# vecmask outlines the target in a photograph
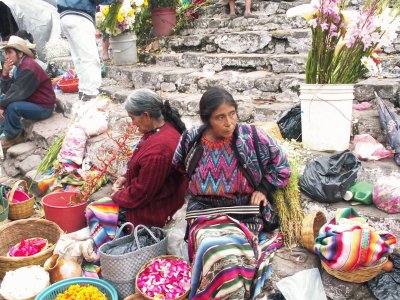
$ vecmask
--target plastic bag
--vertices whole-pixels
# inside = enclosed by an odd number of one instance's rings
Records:
[[[301,109],[300,104],[295,106],[288,111],[284,112],[284,113],[281,117],[278,122],[277,122],[280,129],[282,136],[286,139],[290,139],[288,140],[294,139],[297,141],[301,142],[302,140],[301,117]]]
[[[379,178],[378,178],[374,186],[373,199],[374,204],[380,209],[388,213],[400,213],[400,178],[393,176],[384,176]]]
[[[167,253],[171,255],[175,255],[181,257],[182,257],[186,260],[189,261],[188,250],[188,246],[184,239],[186,231],[187,223],[184,219],[174,225],[167,233]]]
[[[358,159],[365,160],[377,160],[392,157],[393,155],[392,151],[385,149],[385,147],[374,139],[373,137],[368,134],[363,134],[361,135],[356,135],[353,142],[354,144],[354,148],[353,152]]]
[[[370,290],[375,297],[379,300],[395,300],[399,299],[400,291],[400,255],[396,254],[393,254],[388,257],[393,262],[394,266],[391,272],[385,273],[387,272],[382,272],[376,277],[368,282],[367,285]]]
[[[291,276],[284,278],[277,282],[277,286],[285,298],[287,300],[325,300],[327,299],[322,283],[321,277],[318,268],[313,268],[298,272]]]
[[[302,175],[299,182],[301,190],[311,198],[321,202],[333,203],[342,200],[344,195],[348,189],[355,181],[357,177],[357,173],[361,166],[361,162],[350,152],[347,150],[328,156],[324,156],[316,158],[308,162]]]

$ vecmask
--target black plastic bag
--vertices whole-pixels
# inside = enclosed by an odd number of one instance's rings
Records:
[[[382,272],[376,277],[368,282],[367,285],[370,290],[375,297],[379,300],[395,300],[399,299],[400,291],[400,255],[394,254],[389,256],[390,260],[393,262],[394,266],[391,272],[385,273],[387,272]]]
[[[324,156],[316,158],[308,162],[302,175],[299,182],[301,190],[310,197],[320,202],[332,203],[342,200],[345,193],[348,189],[355,181],[357,177],[357,173],[361,166],[361,162],[349,151],[347,150],[328,156]]]
[[[301,117],[301,108],[300,103],[289,110],[285,112],[284,113],[278,121],[277,123],[280,129],[280,131],[283,137],[284,138],[289,140],[294,139],[297,141],[301,142],[302,140]]]

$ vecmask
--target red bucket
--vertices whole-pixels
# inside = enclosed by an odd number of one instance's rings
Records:
[[[86,227],[86,222],[85,211],[87,204],[87,202],[80,203],[76,204],[74,203],[79,193],[73,192],[54,192],[56,193],[51,193],[44,196],[41,201],[44,209],[45,219],[52,221],[59,225],[61,229],[68,233],[73,232]]]

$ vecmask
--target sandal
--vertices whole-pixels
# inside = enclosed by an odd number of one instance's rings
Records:
[[[238,15],[234,14],[236,15],[229,15],[229,19],[232,20],[238,18]]]
[[[260,17],[257,15],[255,15],[251,13],[245,13],[244,16],[244,18],[253,18],[257,19]]]

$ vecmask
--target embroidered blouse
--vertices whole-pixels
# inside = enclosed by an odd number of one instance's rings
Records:
[[[189,191],[192,195],[215,196],[223,196],[233,200],[236,195],[248,195],[253,193],[254,189],[249,183],[239,167],[238,160],[232,148],[232,138],[218,142],[209,141],[204,135],[201,140],[203,147],[203,153],[197,167],[191,177],[189,185]]]

